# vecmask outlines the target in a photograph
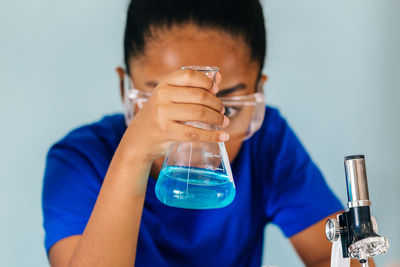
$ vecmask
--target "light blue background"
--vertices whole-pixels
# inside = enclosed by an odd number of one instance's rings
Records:
[[[400,162],[400,60],[399,1],[391,0],[318,1],[268,0],[264,2],[268,28],[268,57],[265,71],[270,77],[265,89],[268,103],[279,107],[325,175],[328,182],[344,203],[347,199],[343,167],[343,156],[351,154],[366,154],[372,210],[378,221],[381,234],[389,238],[391,245],[388,255],[375,258],[381,267],[400,260]],[[76,126],[99,119],[104,114],[121,110],[114,67],[122,63],[122,41],[127,1],[86,1],[15,0],[0,2],[0,119],[1,123],[0,156],[0,266],[47,266],[44,249],[40,197],[45,156],[50,145]],[[302,266],[293,250],[277,228],[267,227],[267,239],[263,263],[281,266]]]

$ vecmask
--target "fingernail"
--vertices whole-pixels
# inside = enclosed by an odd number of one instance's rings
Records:
[[[223,142],[227,141],[229,139],[229,135],[226,133],[221,133],[219,136],[219,140]]]
[[[212,91],[213,93],[217,93],[219,90],[215,82],[213,85]]]
[[[228,125],[230,121],[229,118],[228,119],[225,115],[224,118],[222,126],[223,127],[229,126]]]

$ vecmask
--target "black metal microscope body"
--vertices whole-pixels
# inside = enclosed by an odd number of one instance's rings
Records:
[[[368,266],[368,258],[378,255],[386,253],[389,246],[389,243],[387,239],[378,235],[378,229],[376,219],[371,216],[370,209],[371,203],[369,197],[368,187],[365,164],[365,158],[363,155],[345,156],[344,163],[347,187],[348,206],[349,210],[338,215],[337,219],[329,219],[326,224],[326,236],[329,241],[334,242],[340,238],[343,258],[355,258],[364,266]]]

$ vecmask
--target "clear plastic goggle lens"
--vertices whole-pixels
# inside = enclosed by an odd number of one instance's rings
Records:
[[[227,97],[219,97],[225,108],[225,115],[230,119],[230,123],[224,130],[229,133],[231,140],[245,140],[251,137],[261,126],[264,118],[265,112],[264,94],[260,92],[248,95]],[[135,115],[144,105],[152,94],[150,92],[146,92],[133,88],[129,89],[125,88],[124,93],[124,103],[125,119],[127,126],[132,121]],[[131,85],[129,80],[129,85]]]
[[[252,94],[241,96],[223,97],[219,97],[225,108],[225,115],[230,119],[230,123],[224,130],[228,132],[230,136],[233,140],[244,140],[249,138],[261,127],[264,117],[265,113],[264,94],[260,92]]]

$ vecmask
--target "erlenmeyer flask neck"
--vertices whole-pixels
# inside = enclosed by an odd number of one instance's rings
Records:
[[[203,66],[192,65],[188,66],[185,66],[180,69],[192,69],[202,73],[208,77],[215,83],[216,81],[216,76],[219,70],[219,68],[214,66]],[[217,130],[217,126],[207,124],[202,122],[195,121],[193,122],[185,122],[185,124],[193,126],[199,128],[209,130]]]
[[[203,66],[191,65],[189,66],[185,66],[180,69],[192,69],[200,72],[204,74],[208,77],[214,82],[216,82],[216,76],[219,70],[219,68],[214,66]]]

